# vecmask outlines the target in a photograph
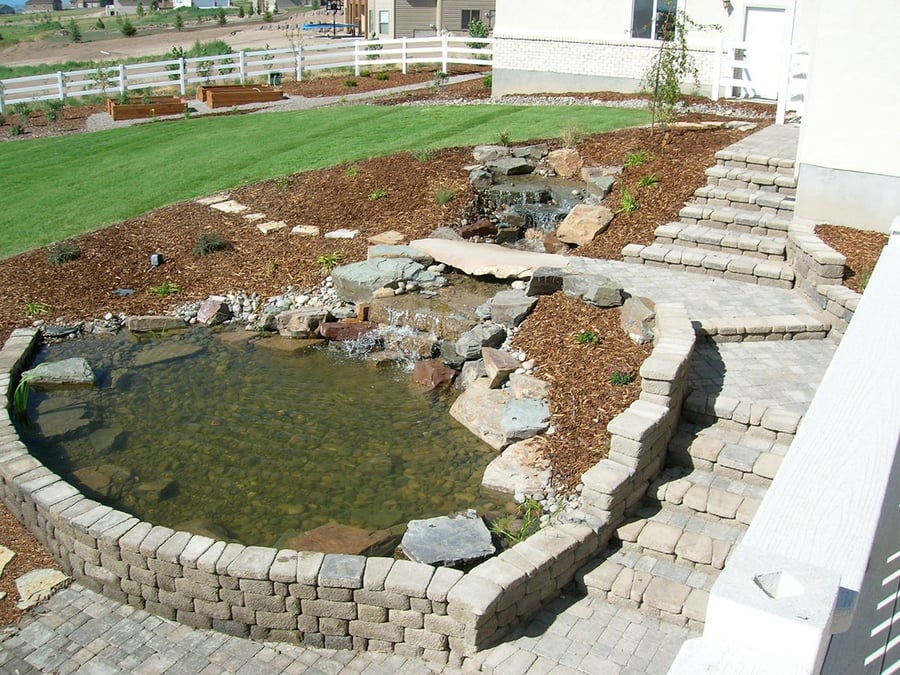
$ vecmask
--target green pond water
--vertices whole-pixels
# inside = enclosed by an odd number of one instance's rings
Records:
[[[36,362],[83,356],[98,375],[98,387],[30,392],[27,425],[19,425],[22,436],[37,458],[94,497],[155,524],[237,540],[248,545],[283,546],[299,534],[330,522],[374,530],[401,529],[409,521],[475,508],[481,513],[499,507],[480,491],[481,474],[496,452],[449,417],[450,396],[426,391],[398,367],[380,367],[346,356],[338,349],[317,347],[290,354],[263,348],[235,333],[217,333],[197,328],[175,336],[138,340],[125,334],[113,338],[72,340],[42,348]]]

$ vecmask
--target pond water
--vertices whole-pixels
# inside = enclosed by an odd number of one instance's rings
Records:
[[[98,387],[30,393],[27,425],[20,425],[23,440],[45,464],[102,501],[156,524],[236,540],[248,545],[287,546],[295,536],[331,521],[364,529],[401,531],[408,521],[475,508],[481,513],[499,506],[480,492],[482,471],[497,453],[449,417],[450,395],[426,391],[401,370],[347,357],[338,347],[311,347],[291,354],[259,346],[244,331],[219,333],[199,328],[177,335],[138,340],[126,333],[113,338],[73,340],[42,348],[36,362],[81,356],[88,360],[98,377]]]

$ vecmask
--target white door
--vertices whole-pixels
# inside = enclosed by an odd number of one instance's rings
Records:
[[[750,80],[745,93],[752,97],[777,100],[782,53],[786,35],[785,12],[784,8],[747,6],[746,10],[743,40],[748,44],[745,55],[746,65],[742,78]]]

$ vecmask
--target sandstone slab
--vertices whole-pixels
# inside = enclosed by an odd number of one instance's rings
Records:
[[[158,316],[149,315],[145,316],[130,316],[125,319],[125,328],[135,333],[146,332],[163,332],[187,327],[187,325],[184,320],[179,317],[173,316]]]
[[[373,245],[401,245],[406,239],[405,235],[398,231],[394,230],[390,230],[371,236],[366,240]]]
[[[547,156],[547,161],[550,167],[554,170],[556,174],[564,178],[573,178],[579,175],[582,167],[584,163],[583,159],[577,151],[571,148],[562,148],[550,152]]]
[[[407,258],[379,258],[337,267],[331,272],[335,290],[343,300],[356,303],[367,303],[372,300],[374,292],[385,287],[396,288],[400,281],[410,281],[427,284],[435,281],[436,275],[419,263]],[[412,247],[425,253],[432,253],[414,244]]]
[[[329,554],[365,555],[387,544],[395,536],[388,530],[371,530],[358,528],[338,523],[331,522],[299,535],[289,538],[285,543],[283,547],[299,551],[312,551]]]
[[[482,487],[506,494],[519,493],[529,495],[544,491],[550,485],[551,473],[550,465],[541,452],[543,441],[541,437],[534,437],[510,445],[486,467],[482,480]]]
[[[511,353],[493,348],[486,347],[482,349],[482,355],[485,371],[487,375],[490,388],[494,389],[498,388],[504,384],[512,373],[520,366],[519,361]]]
[[[460,270],[467,274],[478,276],[486,275],[502,279],[511,278],[529,278],[536,269],[543,267],[564,268],[570,262],[565,256],[516,250],[493,244],[431,239],[414,240],[410,245],[431,255],[435,260]]]
[[[329,313],[326,309],[308,307],[279,313],[276,317],[276,327],[280,336],[291,338],[309,338],[314,336],[320,324],[328,320]]]
[[[583,246],[591,242],[599,234],[607,229],[614,216],[613,212],[605,206],[597,205],[577,204],[569,213],[557,229],[557,236],[560,241],[578,246]]]
[[[68,584],[71,578],[57,570],[49,569],[36,569],[16,579],[16,586],[20,600],[17,604],[17,608],[23,610],[28,609],[49,599],[53,593]]]
[[[377,244],[369,247],[366,255],[369,260],[380,258],[406,258],[425,266],[431,265],[435,260],[429,255],[410,246]]]
[[[74,357],[57,361],[43,363],[25,372],[22,377],[27,379],[30,386],[36,389],[44,389],[68,386],[90,386],[95,384],[95,375],[89,364],[84,358]]]
[[[470,383],[467,387],[451,406],[450,415],[482,440],[500,451],[512,442],[501,425],[501,420],[511,396],[507,390],[491,389],[486,378],[480,378]]]

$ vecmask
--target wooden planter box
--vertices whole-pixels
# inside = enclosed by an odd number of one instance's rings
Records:
[[[269,85],[229,85],[207,86],[201,85],[197,91],[198,100],[205,101],[210,108],[231,107],[237,105],[277,101],[283,99],[284,95],[283,89],[273,87]]]
[[[114,99],[107,99],[107,110],[114,121],[143,118],[167,115],[183,114],[187,109],[187,103],[175,96],[166,96],[164,97],[151,97],[147,103],[140,99],[135,99],[134,102],[124,103]]]

